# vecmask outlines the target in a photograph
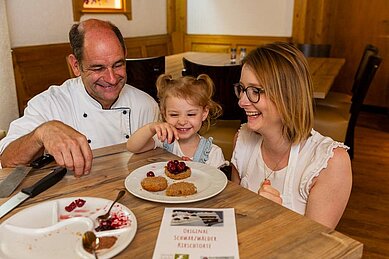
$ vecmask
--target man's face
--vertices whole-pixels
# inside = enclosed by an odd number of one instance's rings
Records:
[[[83,58],[80,70],[82,80],[88,93],[101,104],[103,108],[108,109],[116,100],[126,82],[126,77],[125,54],[121,46],[119,41],[113,32],[107,29],[93,30],[94,29],[86,32],[85,36]]]

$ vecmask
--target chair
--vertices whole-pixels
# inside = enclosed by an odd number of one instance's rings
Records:
[[[130,59],[126,59],[127,84],[129,84],[147,93],[151,96],[157,101],[157,91],[155,83],[159,75],[165,73],[165,56],[157,56],[159,57],[140,58]]]
[[[359,114],[369,87],[382,60],[382,58],[374,54],[367,58],[365,67],[361,70],[359,79],[354,83],[354,92],[350,109],[348,114],[346,115],[342,109],[338,109],[335,107],[317,105],[315,111],[314,128],[322,134],[331,137],[335,140],[343,142],[350,147],[349,154],[351,159],[353,159],[354,153],[354,131]]]
[[[223,110],[223,114],[219,119],[234,120],[245,120],[245,115],[241,109],[238,104],[238,100],[234,93],[233,84],[239,82],[240,78],[241,69],[241,65],[231,64],[226,65],[222,66],[213,66],[198,64],[193,62],[183,57],[183,67],[184,65],[183,75],[190,75],[196,77],[201,74],[206,74],[213,80],[215,87],[214,100],[222,106]]]
[[[319,99],[315,100],[317,105],[325,106],[329,107],[333,107],[346,110],[346,113],[348,113],[351,103],[352,95],[347,94],[338,92],[330,91],[327,95],[325,99]],[[372,55],[378,55],[378,48],[370,44],[368,44],[365,48],[356,72],[352,89],[352,93],[354,93],[357,82],[361,77],[362,73],[366,67],[368,58]]]
[[[331,46],[330,44],[298,44],[297,47],[302,53],[303,51],[304,56],[309,57],[328,57],[330,56]]]

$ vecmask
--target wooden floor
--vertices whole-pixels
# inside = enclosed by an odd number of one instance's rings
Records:
[[[376,115],[367,113],[363,113],[359,118],[355,134],[355,149],[354,158],[352,162],[353,172],[353,187],[350,199],[345,212],[336,230],[337,230],[363,243],[364,247],[363,258],[389,258],[389,115]]]

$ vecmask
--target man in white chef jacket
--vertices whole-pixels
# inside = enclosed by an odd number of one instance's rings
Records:
[[[77,78],[67,80],[60,86],[53,86],[30,100],[24,112],[24,116],[12,122],[6,137],[0,141],[0,159],[2,167],[14,167],[21,164],[28,164],[34,159],[46,152],[53,155],[58,164],[74,171],[74,176],[79,177],[90,172],[93,157],[92,149],[126,142],[128,137],[136,130],[143,125],[158,119],[159,113],[158,105],[151,96],[136,88],[126,84],[126,48],[123,37],[117,27],[108,22],[94,19],[90,19],[74,25],[69,32],[69,38],[73,53],[68,57],[74,73]]]

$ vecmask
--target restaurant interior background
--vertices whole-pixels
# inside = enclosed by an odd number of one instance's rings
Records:
[[[377,46],[383,61],[370,88],[365,103],[365,110],[389,116],[389,11],[389,0],[367,0],[254,0],[126,0],[131,2],[132,20],[121,14],[84,14],[81,20],[93,17],[111,21],[120,28],[125,38],[128,49],[128,57],[146,57],[172,54],[189,51],[229,52],[231,47],[245,47],[249,50],[262,43],[277,41],[288,41],[296,43],[327,43],[332,45],[331,57],[345,58],[346,62],[334,84],[332,90],[351,93],[352,81],[364,48],[369,43]],[[71,52],[68,40],[68,30],[74,22],[72,0],[36,0],[32,1],[20,0],[0,0],[0,91],[0,129],[7,130],[10,122],[21,115],[26,104],[30,98],[53,84],[60,84],[70,76],[65,58]],[[383,244],[387,243],[387,233],[375,233],[381,226],[364,225],[362,229],[359,222],[354,222],[350,231],[358,237],[372,237],[371,243],[365,243],[370,250],[382,251]],[[387,186],[387,180],[369,183],[368,196],[377,201],[378,206],[386,206],[385,198],[369,191],[380,185]],[[365,154],[365,160],[353,161],[353,165],[366,171],[377,171],[368,167],[369,154]],[[361,214],[356,218],[371,222],[370,216],[355,210],[353,214]],[[373,146],[370,150],[380,151],[381,146]],[[381,243],[381,249],[375,244],[377,240]],[[372,209],[371,213],[377,214],[377,210]],[[361,191],[360,186],[355,191]]]
[[[81,20],[93,17],[110,20],[120,28],[125,38],[128,49],[128,57],[140,57],[166,55],[187,51],[214,51],[228,52],[231,47],[245,47],[249,50],[259,44],[279,40],[300,43],[328,43],[332,45],[331,56],[346,58],[346,62],[332,89],[350,94],[352,79],[366,43],[375,44],[379,49],[384,61],[373,82],[365,101],[374,111],[387,112],[389,105],[389,62],[389,13],[389,1],[385,0],[366,1],[362,0],[277,0],[273,1],[257,0],[131,0],[132,19],[128,20],[126,16],[119,14],[84,14]],[[8,112],[0,116],[0,129],[7,129],[10,121],[21,115],[26,104],[30,98],[53,84],[60,84],[70,76],[64,57],[70,53],[68,41],[68,30],[74,22],[72,1],[66,0],[51,1],[47,0],[26,1],[22,0],[0,0],[1,29],[0,34],[0,62],[3,68],[0,72],[0,110]]]

